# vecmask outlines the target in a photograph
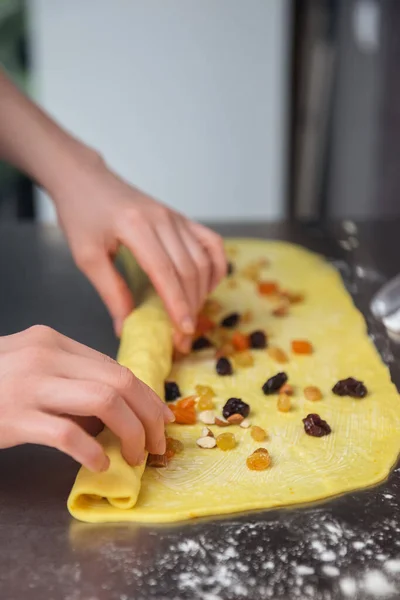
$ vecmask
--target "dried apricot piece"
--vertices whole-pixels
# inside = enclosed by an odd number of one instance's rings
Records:
[[[313,347],[311,343],[309,341],[305,340],[293,340],[291,343],[292,351],[297,354],[301,354],[308,355],[312,353],[313,351]]]
[[[285,383],[279,390],[279,393],[283,394],[292,395],[293,393],[293,388],[289,383]]]
[[[216,441],[217,447],[222,450],[225,451],[235,448],[236,444],[236,440],[234,434],[230,433],[222,433],[217,436]]]
[[[279,364],[287,363],[288,361],[288,357],[286,353],[281,349],[278,347],[274,346],[270,346],[267,350],[268,355],[276,362],[281,363]]]
[[[291,407],[291,400],[289,396],[285,394],[280,394],[278,397],[277,403],[277,407],[280,412],[289,412]]]
[[[237,351],[243,351],[248,349],[249,347],[249,338],[247,335],[237,331],[233,333],[232,340],[232,344]]]
[[[276,282],[270,281],[260,281],[258,284],[258,290],[261,295],[272,295],[278,292],[278,286]]]
[[[245,368],[250,367],[254,365],[254,359],[252,355],[248,350],[241,352],[235,354],[233,358],[236,366],[239,367]]]
[[[252,438],[256,441],[261,442],[265,441],[265,440],[267,436],[266,431],[262,428],[258,426],[252,426],[250,432]]]
[[[252,453],[246,460],[246,464],[249,469],[259,471],[265,470],[269,467],[271,463],[271,459],[269,454],[267,450],[261,448]]]
[[[309,386],[304,389],[304,395],[307,400],[314,401],[318,401],[322,399],[322,394],[319,388],[315,386]]]
[[[180,409],[184,409],[191,408],[195,406],[196,397],[194,396],[188,396],[178,401],[178,402],[174,405]]]
[[[203,336],[214,329],[215,329],[216,325],[214,321],[209,318],[208,316],[201,312],[198,316],[196,328],[195,337],[198,337]]]
[[[196,424],[196,414],[194,408],[181,409],[177,407],[173,409],[173,411],[175,418],[175,424]]]

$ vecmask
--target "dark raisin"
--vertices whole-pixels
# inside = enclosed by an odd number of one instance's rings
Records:
[[[192,351],[198,351],[204,349],[209,348],[213,346],[212,342],[206,337],[204,336],[200,336],[193,341],[192,346]]]
[[[331,429],[327,422],[321,419],[318,414],[308,414],[306,418],[302,419],[304,426],[305,431],[308,435],[316,437],[321,437],[327,435],[331,433]]]
[[[363,382],[357,380],[351,377],[343,380],[338,381],[332,389],[333,393],[340,396],[349,396],[355,398],[364,398],[367,394],[367,389]]]
[[[227,265],[227,276],[231,276],[234,272],[234,266],[232,262],[228,262]]]
[[[266,348],[267,344],[267,339],[265,334],[262,330],[258,330],[251,333],[250,332],[249,339],[251,348],[256,349],[261,349]]]
[[[220,357],[217,362],[216,365],[216,371],[218,375],[222,376],[231,375],[233,372],[232,366],[230,361],[225,357]]]
[[[266,396],[267,395],[272,394],[278,392],[282,386],[286,383],[288,379],[287,375],[283,372],[279,372],[279,373],[272,377],[267,380],[262,387],[262,390]]]
[[[175,400],[181,396],[181,392],[180,391],[177,383],[173,381],[166,381],[165,384],[165,400],[168,402],[173,401]]]
[[[246,418],[249,414],[250,410],[250,406],[246,403],[240,399],[235,397],[228,399],[223,408],[222,414],[225,419],[234,414],[239,414]]]
[[[231,313],[231,314],[227,316],[223,319],[222,320],[220,324],[221,327],[229,328],[233,328],[234,327],[238,324],[240,319],[240,315],[237,313]]]

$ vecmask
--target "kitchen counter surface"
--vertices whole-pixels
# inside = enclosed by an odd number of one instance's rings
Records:
[[[0,451],[0,598],[6,600],[143,600],[147,599],[196,600],[230,600],[271,598],[328,600],[329,599],[400,598],[400,473],[396,468],[388,481],[379,487],[346,495],[324,503],[287,510],[275,510],[217,519],[198,520],[174,526],[88,525],[72,521],[66,509],[66,499],[78,468],[72,460],[50,449],[31,446]],[[64,241],[56,228],[20,225],[0,228],[0,335],[10,334],[36,323],[43,323],[111,355],[115,355],[117,347],[110,320],[95,292],[74,266]],[[400,271],[399,222],[360,226],[355,243],[340,226],[325,229],[284,224],[226,225],[218,227],[223,234],[280,238],[300,243],[335,260],[356,302],[364,313],[375,341],[391,369],[393,379],[399,385],[398,350],[371,316],[368,307],[371,295],[384,280]]]

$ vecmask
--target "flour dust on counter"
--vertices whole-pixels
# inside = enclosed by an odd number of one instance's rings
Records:
[[[124,600],[250,600],[254,598],[292,600],[368,600],[372,599],[397,600],[400,596],[400,525],[398,520],[384,516],[395,502],[398,507],[394,493],[389,500],[382,492],[372,507],[377,516],[366,532],[361,512],[356,524],[352,524],[344,517],[335,517],[323,508],[301,511],[284,511],[242,519],[192,523],[179,528],[139,529],[140,549],[122,531],[108,535],[103,529],[104,542],[97,546],[92,560],[97,560],[132,592],[124,595]],[[110,594],[110,600],[120,600],[120,596]],[[79,550],[79,535],[74,546]]]

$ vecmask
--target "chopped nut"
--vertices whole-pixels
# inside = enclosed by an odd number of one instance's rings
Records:
[[[238,287],[238,283],[237,282],[234,278],[230,278],[229,280],[228,278],[227,284],[226,284],[228,288],[232,289],[236,289]]]
[[[215,423],[216,419],[215,416],[215,412],[211,410],[206,410],[199,413],[199,420],[203,423],[207,425],[211,425]]]
[[[240,424],[244,419],[243,415],[239,414],[240,413],[236,413],[231,415],[227,418],[227,421],[231,424]]]
[[[282,317],[287,316],[288,312],[288,305],[285,301],[285,303],[280,304],[277,308],[272,311],[272,314],[277,317]]]
[[[251,322],[253,318],[253,314],[252,311],[248,310],[242,314],[241,322],[245,324],[245,323],[249,323]]]
[[[164,468],[166,467],[168,462],[167,457],[164,453],[164,455],[152,454],[148,454],[147,462],[147,466],[151,467],[160,468]]]
[[[288,361],[288,357],[285,352],[278,347],[270,346],[267,350],[268,355],[274,360],[279,363],[281,364],[289,362]]]
[[[290,304],[296,304],[304,301],[304,294],[296,292],[291,292],[287,290],[282,290],[281,292],[281,296],[288,300]]]
[[[214,437],[206,436],[200,438],[196,440],[197,445],[201,448],[206,449],[210,449],[216,447],[216,441]]]
[[[309,386],[304,389],[304,396],[305,396],[307,400],[314,401],[318,401],[322,399],[322,394],[319,388],[315,386]]]
[[[215,417],[215,425],[219,426],[220,427],[225,427],[230,425],[229,421],[222,416],[220,417]]]
[[[214,433],[207,427],[205,427],[202,429],[201,436],[202,438],[207,437],[214,437]]]
[[[293,388],[289,383],[285,383],[279,390],[279,393],[289,395],[293,395]]]
[[[247,419],[245,419],[240,423],[240,427],[247,429],[248,428],[251,426],[251,422]]]

